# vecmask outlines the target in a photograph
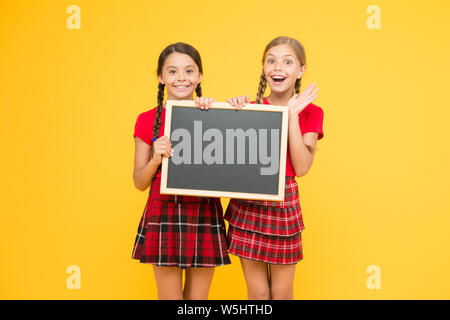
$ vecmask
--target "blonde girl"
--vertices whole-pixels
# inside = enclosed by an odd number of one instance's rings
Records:
[[[227,238],[229,253],[239,256],[247,286],[248,299],[293,299],[293,288],[296,263],[303,259],[302,242],[301,236],[304,227],[296,178],[306,175],[313,163],[317,141],[323,137],[323,109],[311,103],[316,97],[318,88],[314,88],[315,84],[310,85],[300,95],[301,80],[306,68],[305,52],[301,43],[295,39],[283,36],[273,39],[265,48],[262,60],[263,67],[255,103],[262,104],[289,106],[288,146],[286,172],[285,199],[281,202],[231,199],[225,215],[229,223]],[[231,98],[226,101],[238,107],[250,102],[248,95]],[[270,88],[270,94],[264,98],[264,94],[267,84]]]

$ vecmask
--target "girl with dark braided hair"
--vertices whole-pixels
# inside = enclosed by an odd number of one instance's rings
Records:
[[[245,103],[253,103],[284,106],[289,106],[288,139],[285,194],[284,202],[231,199],[224,218],[230,222],[227,237],[229,253],[239,256],[247,285],[248,299],[293,299],[293,286],[296,263],[303,259],[301,232],[305,229],[300,204],[297,184],[295,178],[303,176],[309,171],[313,162],[317,141],[323,137],[323,109],[311,103],[316,97],[318,88],[314,89],[315,83],[309,86],[300,95],[301,80],[306,68],[305,52],[302,44],[295,39],[283,36],[273,39],[265,48],[262,61],[263,68],[255,102],[250,102],[248,95],[231,98],[226,101],[240,109]],[[264,94],[267,84],[271,90],[270,94],[264,98]]]
[[[203,198],[188,196],[160,194],[161,175],[160,170],[163,157],[169,157],[174,153],[169,137],[163,136],[165,116],[164,91],[167,90],[167,98],[171,100],[194,100],[194,90],[196,94],[196,105],[203,109],[207,109],[215,99],[202,97],[201,81],[203,73],[201,58],[197,50],[186,43],[174,43],[165,48],[159,56],[157,74],[159,81],[157,99],[157,107],[142,113],[138,116],[135,126],[135,155],[133,179],[137,189],[144,191],[150,186],[149,196],[139,225],[132,254],[132,258],[144,263],[152,264],[157,286],[159,299],[207,299],[215,267],[231,263],[227,251],[222,207],[219,198]],[[184,290],[182,280],[183,270],[185,270],[185,279]]]

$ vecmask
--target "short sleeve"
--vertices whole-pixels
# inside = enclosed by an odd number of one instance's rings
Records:
[[[145,142],[150,145],[152,144],[153,135],[152,134],[152,130],[153,122],[151,118],[151,114],[149,112],[145,112],[140,114],[137,118],[134,131],[134,137],[137,137],[141,139]]]
[[[319,140],[324,137],[323,130],[323,124],[324,112],[322,108],[314,105],[314,106],[310,111],[307,116],[305,123],[305,127],[303,131],[303,134],[307,132],[316,132],[320,135],[318,135],[318,140]]]

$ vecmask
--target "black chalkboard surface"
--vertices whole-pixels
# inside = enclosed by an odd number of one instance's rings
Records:
[[[162,172],[161,193],[216,197],[224,197],[280,201],[284,199],[284,190],[286,159],[288,107],[248,104],[241,109],[236,109],[227,103],[214,103],[207,111],[196,107],[194,101],[181,101],[167,100],[166,107],[165,135],[170,138],[175,153],[172,157],[163,159]]]

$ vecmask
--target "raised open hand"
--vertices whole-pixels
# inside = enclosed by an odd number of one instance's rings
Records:
[[[292,96],[288,102],[289,111],[291,115],[297,115],[318,96],[316,93],[319,89],[317,86],[313,92],[314,86],[315,88],[316,83],[314,83],[310,85],[300,94],[294,94],[294,96]]]

